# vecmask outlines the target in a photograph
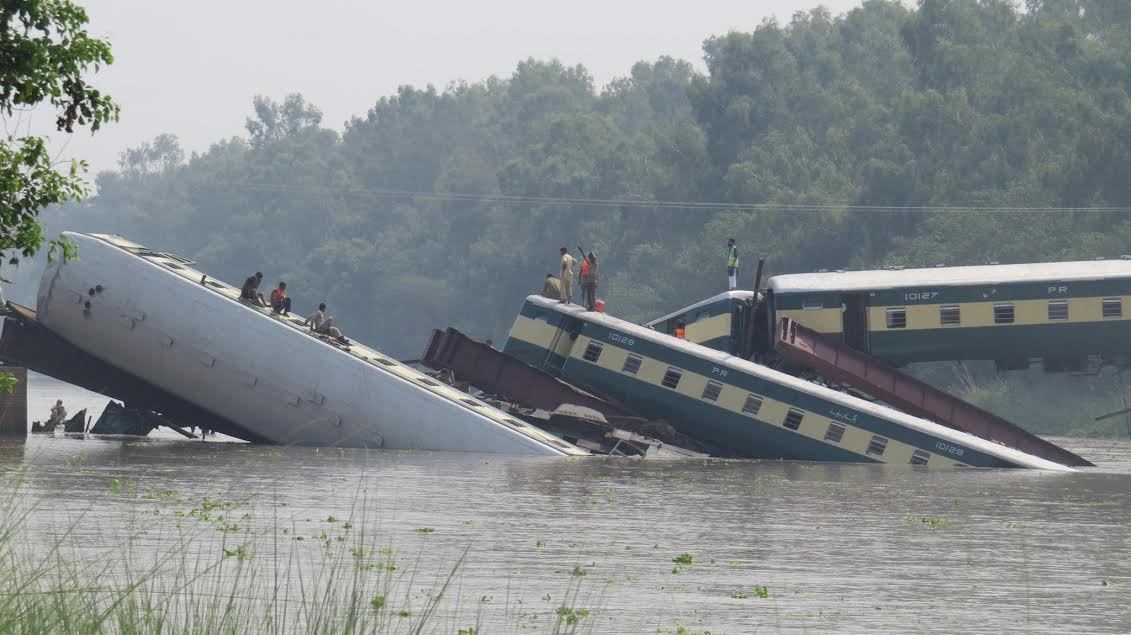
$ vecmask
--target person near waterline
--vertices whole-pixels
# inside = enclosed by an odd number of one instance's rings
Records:
[[[50,410],[50,416],[47,422],[46,426],[55,426],[65,421],[67,416],[67,412],[61,399],[57,399],[56,403]]]
[[[288,315],[291,309],[291,299],[286,294],[287,283],[283,282],[279,282],[277,288],[271,292],[270,301],[271,306],[274,313],[281,313],[284,315]]]
[[[739,266],[739,258],[737,251],[736,242],[734,238],[728,239],[727,254],[727,262],[728,290],[735,290],[737,287],[737,281]]]
[[[556,300],[562,300],[560,281],[551,274],[546,274],[544,286],[541,295],[549,299]]]
[[[571,290],[573,275],[573,266],[576,261],[568,252],[566,247],[560,247],[561,261],[561,271],[559,276],[561,289],[561,303],[571,303]]]
[[[583,303],[588,311],[594,311],[596,307],[597,269],[597,259],[592,250],[586,255],[584,250],[579,246],[577,246],[582,256],[580,271],[580,284],[583,295]]]
[[[263,277],[262,272],[257,272],[246,279],[241,288],[240,298],[251,302],[261,306],[267,306],[263,293],[257,290]]]
[[[317,334],[323,335],[327,335],[344,344],[348,344],[349,340],[344,336],[339,328],[334,325],[334,318],[325,316],[326,307],[326,303],[320,303],[318,310],[305,319],[304,326],[309,325],[312,331]]]

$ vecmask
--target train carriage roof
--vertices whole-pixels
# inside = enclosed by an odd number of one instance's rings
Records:
[[[993,455],[1005,456],[1020,465],[1049,470],[1072,471],[1069,467],[963,432],[874,403],[863,400],[738,357],[660,333],[645,326],[638,325],[598,312],[589,312],[579,305],[565,304],[536,295],[526,297],[526,302],[619,332],[653,342],[750,375],[767,381],[774,382],[878,418],[896,422],[907,427]]]
[[[651,320],[644,325],[651,327],[676,317],[683,315],[700,308],[730,299],[749,300],[753,298],[753,291],[745,290],[733,290],[716,295],[668,314],[662,317]]]
[[[837,272],[778,275],[769,278],[768,285],[776,293],[855,291],[928,286],[954,286],[1027,282],[1051,282],[1096,280],[1131,277],[1131,260],[1097,260],[1087,261],[926,268],[914,269]]]

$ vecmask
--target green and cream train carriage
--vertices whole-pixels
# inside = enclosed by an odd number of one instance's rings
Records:
[[[673,335],[677,324],[685,324],[686,340],[747,358],[771,352],[774,341],[773,326],[785,317],[892,364],[952,360],[994,360],[1003,368],[1027,367],[1031,359],[1041,359],[1048,370],[1079,369],[1091,355],[1125,366],[1131,357],[1131,260],[1093,261],[777,275],[770,278],[756,310],[750,290],[723,293],[648,323],[648,327]]]
[[[1124,364],[1131,346],[1131,260],[1089,261],[779,275],[768,280],[765,305],[773,312],[772,324],[786,316],[809,328],[839,338],[852,347],[895,364],[947,360],[994,360],[1005,368],[1026,367],[1030,359],[1040,358],[1050,370],[1078,367],[1087,356],[1098,356]]]
[[[760,365],[615,318],[537,296],[527,297],[503,350],[528,364],[548,371],[573,384],[618,401],[649,418],[669,420],[679,431],[742,457],[884,463],[938,466],[1021,467],[1068,469],[1055,463],[790,376]]]
[[[734,290],[711,297],[645,324],[649,328],[671,335],[675,334],[678,327],[682,324],[685,331],[684,339],[714,349],[738,354],[739,344],[744,339],[747,322],[754,307],[752,291]]]

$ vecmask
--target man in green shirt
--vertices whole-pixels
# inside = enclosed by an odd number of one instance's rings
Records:
[[[728,291],[737,289],[737,280],[739,265],[739,258],[737,252],[736,242],[734,238],[728,239],[727,258]]]

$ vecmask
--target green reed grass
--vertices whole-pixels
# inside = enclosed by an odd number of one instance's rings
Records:
[[[307,538],[310,528],[277,516],[282,503],[270,503],[269,511],[221,496],[192,498],[168,491],[142,492],[110,487],[88,498],[91,510],[112,496],[116,507],[134,505],[115,526],[100,532],[89,510],[54,524],[48,535],[37,535],[32,527],[43,526],[41,515],[53,513],[33,496],[24,496],[26,473],[7,473],[0,479],[0,633],[282,633],[482,633],[488,624],[492,630],[573,633],[593,630],[599,594],[583,592],[583,576],[569,576],[561,602],[538,611],[514,612],[503,602],[503,615],[490,614],[488,596],[469,598],[460,595],[470,545],[441,566],[425,556],[433,532],[420,532],[420,546],[403,560],[384,535],[369,529],[380,525],[360,504],[347,519],[327,518],[318,538]]]

